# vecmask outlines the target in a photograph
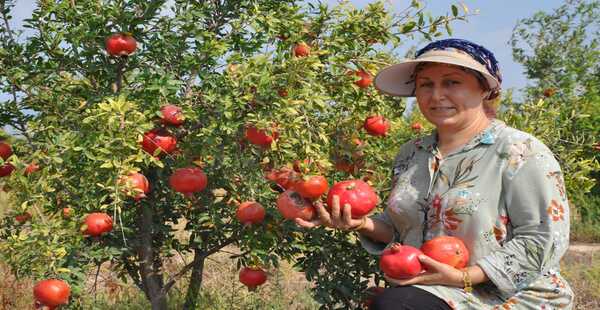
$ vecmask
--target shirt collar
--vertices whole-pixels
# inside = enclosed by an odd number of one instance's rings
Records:
[[[481,144],[488,145],[493,145],[496,141],[500,130],[507,125],[503,122],[496,119],[492,119],[490,123],[485,129],[476,135],[466,144],[458,152],[468,151]],[[438,144],[437,134],[437,130],[433,130],[432,134],[419,138],[414,141],[415,146],[419,149],[432,153],[435,156],[438,152],[437,144]]]

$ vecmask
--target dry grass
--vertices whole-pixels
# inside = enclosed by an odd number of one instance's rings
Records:
[[[569,252],[564,258],[561,264],[562,272],[563,276],[567,279],[575,293],[575,309],[580,310],[600,309],[600,250],[593,252]]]

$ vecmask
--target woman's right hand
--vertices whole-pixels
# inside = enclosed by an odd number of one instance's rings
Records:
[[[340,205],[339,196],[334,195],[332,199],[331,213],[328,212],[323,203],[319,200],[314,203],[318,215],[315,219],[308,221],[298,218],[295,219],[296,224],[302,227],[309,228],[320,226],[324,226],[336,229],[345,230],[352,230],[362,224],[365,219],[362,218],[358,219],[353,219],[351,216],[351,208],[350,204],[345,204],[341,209]]]

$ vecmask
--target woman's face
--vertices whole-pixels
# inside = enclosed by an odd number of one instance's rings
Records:
[[[427,65],[417,73],[415,84],[416,88],[415,92],[419,107],[424,117],[439,129],[459,130],[468,126],[482,117],[486,118],[483,107],[483,99],[488,94],[484,90],[475,76],[462,70],[458,67],[444,64],[433,63]]]

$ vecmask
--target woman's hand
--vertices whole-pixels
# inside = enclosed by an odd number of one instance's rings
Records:
[[[433,285],[437,284],[458,287],[463,287],[462,271],[459,270],[449,265],[437,261],[425,255],[420,255],[419,259],[422,264],[428,268],[428,271],[409,279],[395,279],[385,276],[386,280],[391,283],[402,286],[417,284]]]
[[[331,213],[329,213],[321,201],[319,200],[314,203],[318,216],[315,220],[308,221],[298,218],[295,219],[296,224],[302,227],[311,228],[319,226],[323,226],[343,230],[351,230],[361,225],[363,219],[352,219],[351,214],[351,208],[350,204],[345,204],[342,209],[340,207],[339,196],[333,195]]]

